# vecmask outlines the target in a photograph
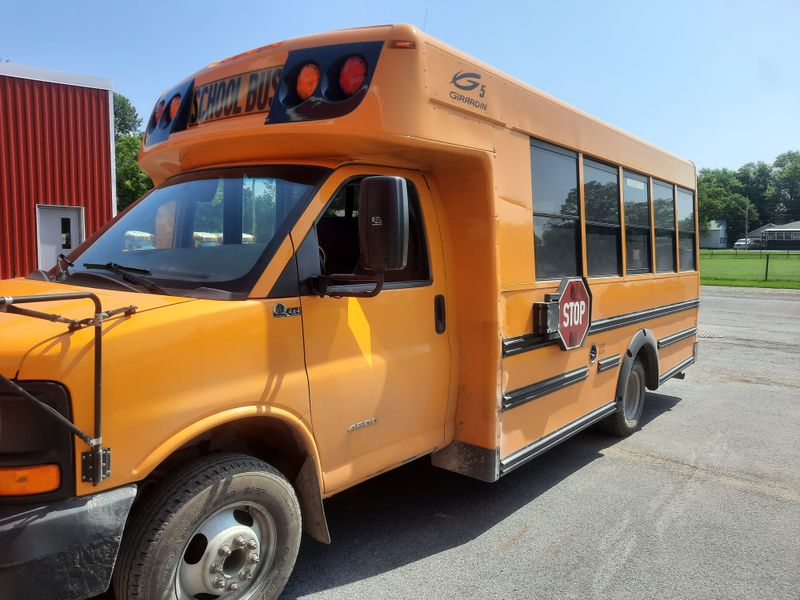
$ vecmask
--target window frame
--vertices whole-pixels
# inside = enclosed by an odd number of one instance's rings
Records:
[[[583,224],[583,197],[581,153],[534,138],[530,136],[529,155],[531,190],[531,199],[534,258],[534,281],[539,282],[559,281],[566,277],[579,277],[585,273],[585,228]],[[577,211],[575,215],[567,215],[535,210],[534,174],[533,148],[552,152],[575,160],[575,179],[577,199],[576,207]],[[575,226],[575,262],[576,270],[575,274],[564,274],[551,277],[540,277],[537,272],[536,227],[536,216],[546,219],[558,219],[566,221],[572,221]]]
[[[356,181],[373,176],[382,176],[386,173],[368,172],[349,176],[342,181],[330,195],[312,223],[308,232],[295,253],[298,261],[298,268],[301,275],[300,286],[300,296],[317,295],[307,284],[311,277],[322,275],[322,270],[318,260],[320,247],[317,232],[317,226],[327,212],[336,197],[346,186]],[[414,188],[417,198],[419,211],[420,237],[421,248],[424,252],[427,263],[428,279],[420,279],[396,281],[385,281],[381,290],[406,289],[433,286],[433,267],[426,223],[426,217],[419,185],[406,175],[399,175]],[[336,290],[359,291],[375,288],[373,283],[360,284],[360,283],[336,285],[327,287],[330,294],[335,296]]]
[[[653,230],[653,240],[655,259],[654,263],[655,269],[655,273],[675,273],[679,272],[679,266],[677,226],[677,196],[676,185],[667,182],[651,176],[651,188],[654,193],[656,186],[667,188],[671,191],[672,205],[672,224],[669,228],[658,225],[656,221],[655,212],[655,193],[651,194]],[[660,233],[662,235],[671,234],[672,240],[672,269],[662,270],[658,269],[658,256],[657,239]]]
[[[691,190],[680,186],[676,186],[675,196],[676,206],[675,214],[676,218],[677,248],[678,268],[679,272],[698,272],[697,227],[698,223],[697,216],[697,195],[695,190]],[[678,199],[681,191],[690,194],[692,198],[692,206],[693,226],[691,230],[680,227],[680,223],[679,204]],[[681,263],[681,235],[691,235],[692,242],[691,246],[692,250],[693,262],[692,268],[688,269],[683,269]]]
[[[623,229],[622,224],[623,218],[621,204],[621,191],[619,167],[583,153],[578,153],[580,157],[581,175],[580,185],[581,189],[581,207],[583,215],[584,263],[582,271],[587,278],[597,279],[602,278],[623,278]],[[586,203],[586,184],[585,169],[589,161],[591,167],[611,173],[616,178],[617,224],[610,221],[597,221],[589,219]],[[588,226],[605,228],[616,232],[617,273],[602,273],[592,274],[589,270],[589,236]]]
[[[654,244],[653,235],[653,201],[650,183],[650,176],[640,172],[620,166],[620,194],[623,207],[622,218],[624,225],[624,232],[625,274],[631,276],[650,275],[655,273],[655,267],[653,257]],[[629,224],[627,216],[627,206],[625,200],[625,185],[624,178],[631,174],[635,178],[639,177],[644,179],[644,188],[647,198],[645,203],[648,211],[647,225],[635,224]],[[628,229],[646,234],[646,252],[648,267],[644,269],[638,269],[631,271],[628,259]]]

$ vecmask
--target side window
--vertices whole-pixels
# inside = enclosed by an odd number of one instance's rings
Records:
[[[675,212],[673,186],[657,180],[653,180],[653,197],[656,255],[656,272],[676,272],[675,257]]]
[[[695,270],[695,225],[694,202],[694,193],[678,187],[677,200],[679,239],[679,245],[680,271],[690,271]]]
[[[363,274],[368,273],[359,265],[360,253],[358,234],[358,209],[360,177],[348,181],[337,191],[315,226],[320,250],[320,266],[323,274]],[[406,179],[409,196],[409,236],[407,264],[405,269],[385,272],[385,283],[414,281],[425,282],[431,281],[427,248],[418,193],[413,183]]]
[[[573,276],[581,273],[579,201],[578,197],[577,154],[568,150],[532,139],[531,149],[535,267],[536,280],[558,279],[565,276]]]
[[[625,218],[627,273],[646,273],[651,272],[650,258],[651,246],[650,212],[648,182],[647,177],[632,172],[624,171],[624,217]]]
[[[621,275],[621,265],[620,250],[621,246],[619,202],[618,169],[613,167],[584,158],[584,191],[588,272],[589,276]]]

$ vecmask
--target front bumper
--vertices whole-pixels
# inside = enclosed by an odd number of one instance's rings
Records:
[[[136,485],[130,485],[110,491],[43,504],[22,506],[0,506],[0,596],[10,600],[35,599],[82,600],[101,593],[108,589],[126,521],[136,493]]]

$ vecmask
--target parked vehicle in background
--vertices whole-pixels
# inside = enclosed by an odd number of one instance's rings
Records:
[[[511,78],[406,24],[349,30],[279,42],[213,64],[164,93],[149,119],[139,160],[157,187],[50,271],[0,283],[0,503],[0,576],[4,597],[71,600],[99,593],[113,580],[117,599],[272,598],[280,593],[295,563],[303,530],[319,541],[330,542],[322,499],[416,458],[430,454],[436,466],[492,483],[593,423],[624,436],[640,425],[646,391],[682,374],[695,361],[699,294],[695,166]]]
[[[763,239],[759,238],[740,238],[734,243],[733,248],[738,250],[751,249],[760,249],[764,247],[764,243]]]

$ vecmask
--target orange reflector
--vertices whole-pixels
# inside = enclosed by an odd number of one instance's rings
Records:
[[[162,99],[158,104],[156,108],[155,115],[155,121],[154,121],[156,125],[160,122],[165,107],[165,103]]]
[[[38,494],[54,491],[60,487],[60,470],[58,465],[54,464],[20,467],[0,467],[0,496],[16,496]]]
[[[180,106],[181,100],[181,94],[175,94],[170,101],[168,112],[168,121],[171,122],[175,117],[177,113]]]
[[[296,90],[298,95],[303,102],[311,96],[318,85],[320,78],[320,69],[315,63],[306,63],[301,69],[297,79]]]
[[[415,49],[416,46],[414,41],[408,40],[393,40],[389,42],[389,47],[397,49]]]
[[[341,69],[339,77],[339,83],[342,90],[346,95],[351,96],[361,88],[366,78],[367,70],[366,61],[359,56],[351,56],[346,59]]]

